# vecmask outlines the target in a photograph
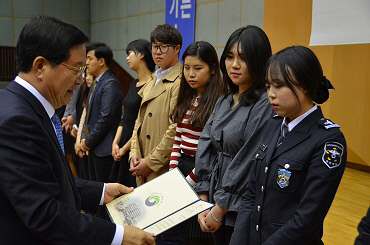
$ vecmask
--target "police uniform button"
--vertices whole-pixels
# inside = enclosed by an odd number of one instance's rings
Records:
[[[258,204],[257,209],[257,211],[260,212],[260,208],[261,208]]]
[[[150,138],[150,135],[146,135],[146,137],[149,141]]]
[[[256,225],[256,231],[259,231],[259,225]]]
[[[267,173],[268,171],[268,167],[265,167],[265,168],[264,172]]]
[[[290,164],[286,164],[284,165],[285,169],[289,169],[290,168]]]
[[[261,190],[263,193],[264,189],[264,186],[261,186]]]
[[[150,111],[148,114],[149,117],[152,117],[152,113]]]
[[[256,160],[257,159],[259,155],[258,152],[255,156]]]

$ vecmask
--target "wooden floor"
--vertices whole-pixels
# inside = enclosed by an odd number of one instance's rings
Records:
[[[370,173],[367,173],[347,168],[342,179],[333,203],[325,220],[324,227],[324,233],[323,240],[326,245],[353,245],[355,237],[357,236],[357,226],[362,217],[365,215],[370,204]]]

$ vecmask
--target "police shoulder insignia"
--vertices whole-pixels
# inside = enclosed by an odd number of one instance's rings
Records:
[[[286,169],[279,169],[278,171],[277,184],[281,187],[279,188],[284,188],[288,186],[289,184],[289,180],[291,176],[291,172]]]
[[[327,165],[327,167],[331,169],[337,167],[341,164],[341,160],[343,152],[343,147],[340,143],[336,142],[327,142],[326,144],[325,142],[324,151],[322,157],[323,162]]]
[[[325,129],[336,128],[340,128],[340,125],[337,124],[333,122],[329,119],[323,118],[321,118],[318,123],[321,125],[325,127]]]

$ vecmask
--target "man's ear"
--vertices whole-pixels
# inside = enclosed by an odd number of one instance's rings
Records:
[[[176,55],[177,53],[178,55],[181,49],[181,46],[180,45],[176,45],[175,48]]]
[[[35,58],[32,66],[32,69],[35,74],[35,75],[38,79],[42,79],[43,75],[47,68],[47,66],[50,66],[50,62],[45,58],[41,56],[39,56]]]
[[[106,65],[105,59],[104,58],[100,58],[99,60],[99,64],[102,68],[105,64]]]

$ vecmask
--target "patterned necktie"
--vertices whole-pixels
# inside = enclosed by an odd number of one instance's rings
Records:
[[[286,137],[289,132],[288,130],[288,126],[284,123],[283,122],[280,129],[280,134],[277,144],[276,148],[280,146]]]
[[[63,154],[65,154],[64,147],[63,137],[62,130],[62,126],[59,118],[55,112],[54,114],[51,118],[51,120],[54,126],[56,131],[56,135],[60,146],[63,152]]]
[[[97,81],[96,78],[93,82],[92,86],[92,90],[90,95],[88,103],[89,107],[90,107],[92,97],[94,93],[96,86]]]

